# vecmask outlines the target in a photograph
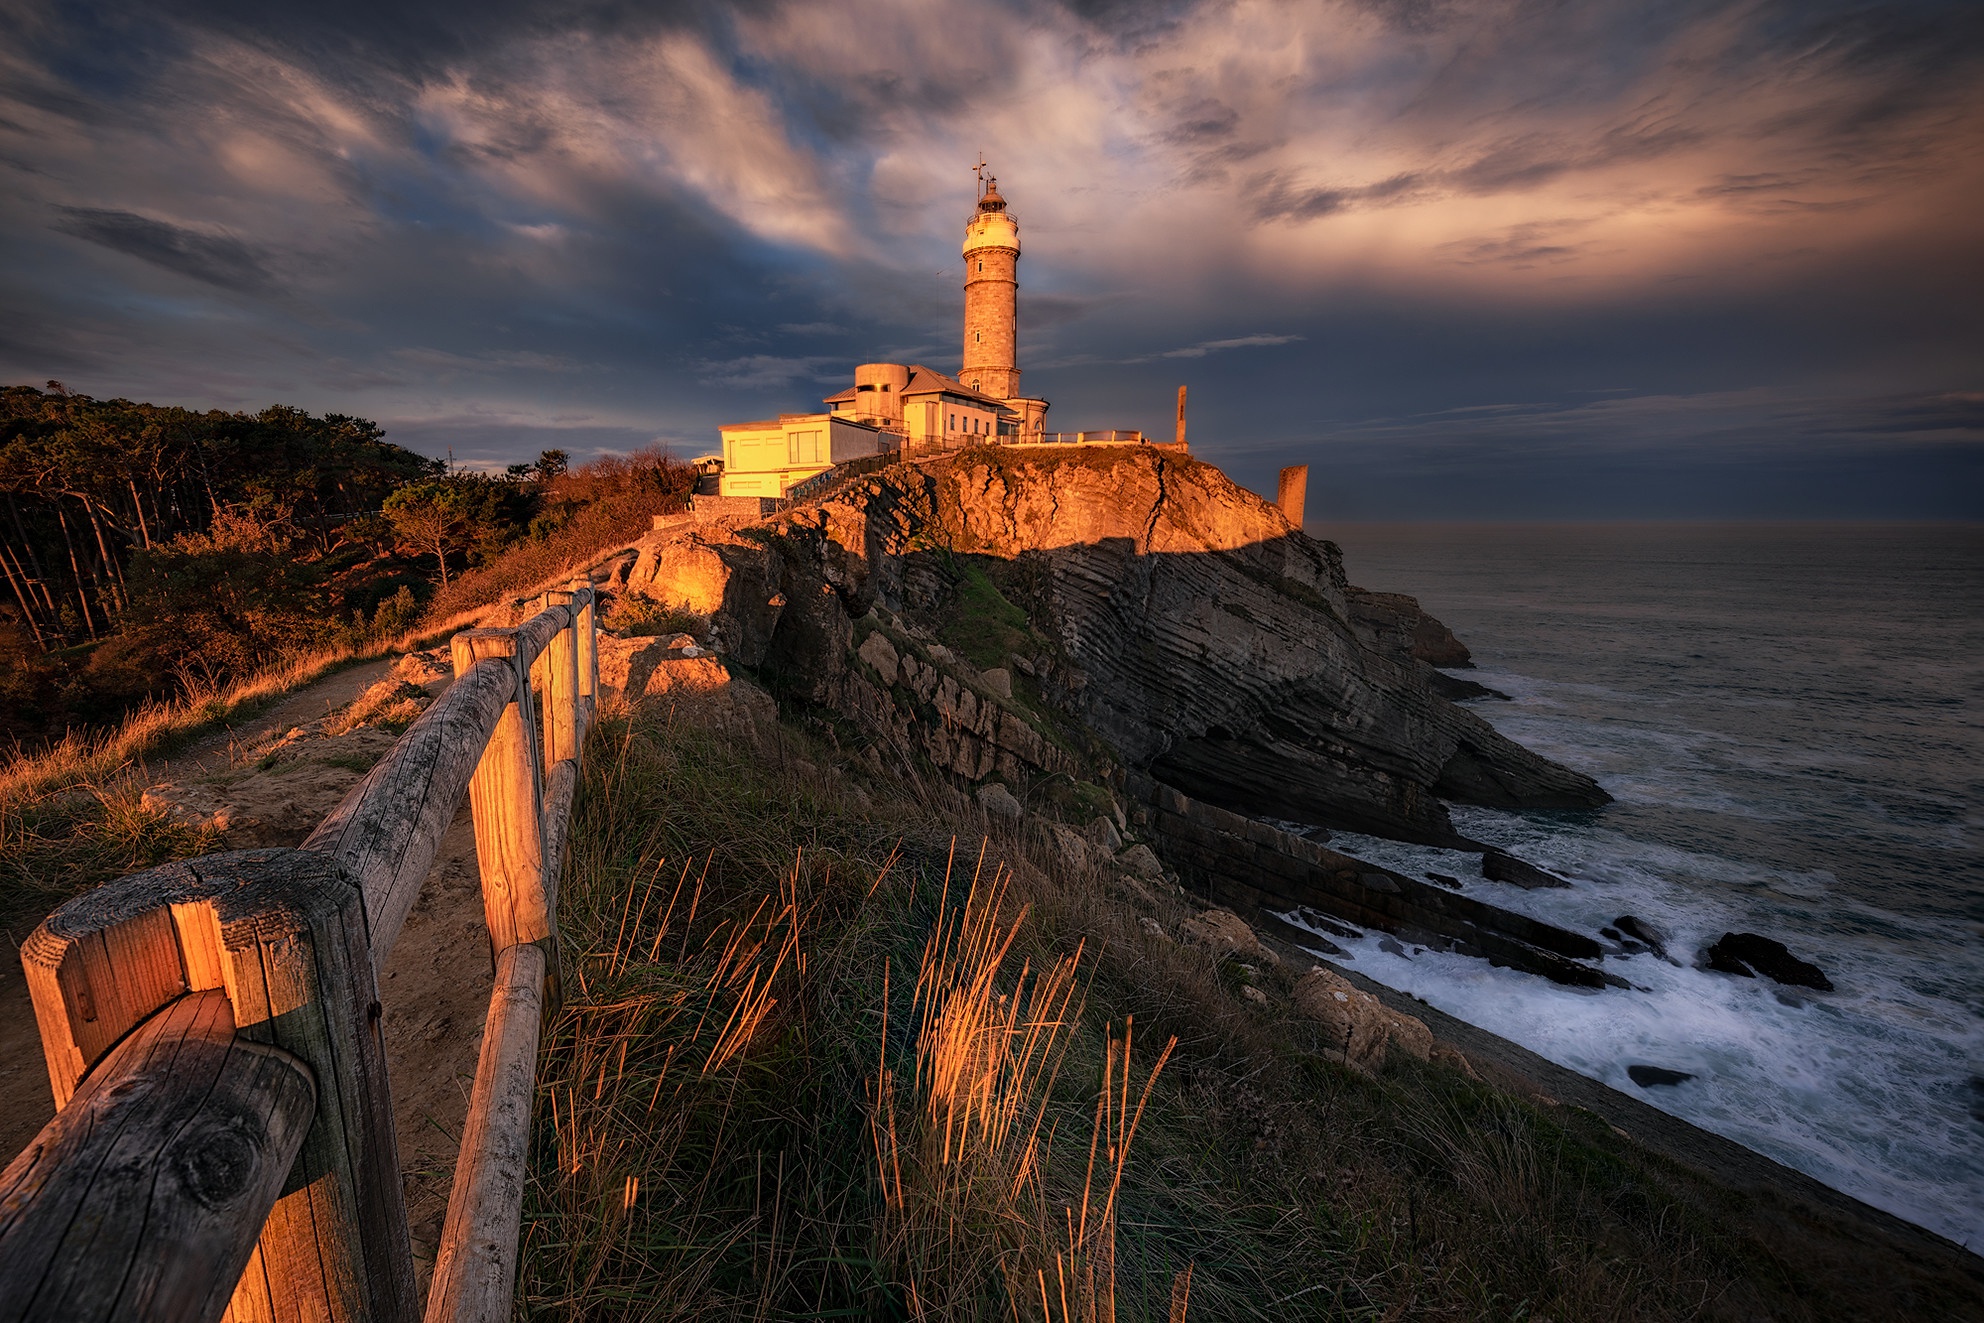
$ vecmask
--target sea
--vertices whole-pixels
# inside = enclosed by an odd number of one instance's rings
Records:
[[[1349,954],[1331,959],[1972,1249],[1984,1246],[1984,524],[1312,525],[1340,545],[1352,584],[1413,595],[1471,648],[1477,669],[1460,673],[1508,696],[1468,703],[1507,736],[1597,779],[1617,801],[1598,812],[1514,812],[1456,807],[1457,829],[1573,880],[1569,889],[1527,891],[1480,878],[1478,856],[1338,832],[1332,847],[1404,873],[1460,876],[1466,894],[1588,934],[1631,914],[1665,932],[1674,964],[1646,952],[1604,960],[1636,989],[1575,990],[1463,956],[1332,937]],[[1836,990],[1816,993],[1697,968],[1696,954],[1726,931],[1762,933],[1824,969]],[[1688,1073],[1683,1083],[1641,1087],[1628,1076],[1635,1064]]]

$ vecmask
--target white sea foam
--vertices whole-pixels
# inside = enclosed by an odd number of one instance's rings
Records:
[[[1970,1078],[1984,1059],[1984,1029],[1957,985],[1922,972],[1969,965],[1972,936],[1961,922],[1908,920],[1906,962],[1894,961],[1893,917],[1832,896],[1823,875],[1783,873],[1735,860],[1628,839],[1613,832],[1483,810],[1459,810],[1460,830],[1575,880],[1571,888],[1529,891],[1481,879],[1477,855],[1346,834],[1335,837],[1332,847],[1414,877],[1436,872],[1462,879],[1462,893],[1588,934],[1630,913],[1662,929],[1679,967],[1647,954],[1608,958],[1605,965],[1637,986],[1595,995],[1460,955],[1385,950],[1376,932],[1358,940],[1331,936],[1357,971],[1580,1072],[1968,1246],[1984,1245],[1984,1147],[1969,1109]],[[1821,994],[1695,969],[1694,953],[1730,929],[1764,931],[1825,968],[1838,990]],[[1626,1072],[1634,1064],[1655,1065],[1696,1075],[1678,1086],[1639,1087]],[[1827,897],[1821,914],[1809,902]]]
[[[1589,934],[1629,913],[1665,929],[1681,968],[1642,954],[1605,963],[1647,991],[1582,993],[1456,956],[1388,953],[1373,939],[1343,943],[1362,972],[1970,1246],[1984,1249],[1984,1116],[1984,949],[1984,722],[1984,614],[1976,609],[1984,546],[1971,529],[1701,526],[1482,527],[1348,529],[1344,555],[1354,582],[1412,592],[1475,650],[1475,679],[1511,697],[1468,704],[1509,738],[1597,778],[1617,801],[1602,813],[1518,814],[1456,809],[1457,829],[1575,881],[1567,890],[1524,891],[1480,878],[1478,857],[1343,835],[1336,847],[1407,873],[1457,876],[1467,894]],[[1698,950],[1730,930],[1770,935],[1827,971],[1837,991],[1816,995],[1692,968]],[[1638,1062],[1697,1074],[1674,1088],[1639,1089],[1624,1072]]]

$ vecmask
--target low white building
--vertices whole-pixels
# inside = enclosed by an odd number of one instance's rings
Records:
[[[723,464],[718,493],[726,497],[782,497],[794,485],[838,463],[898,449],[898,438],[876,424],[837,414],[782,414],[778,418],[721,426]]]

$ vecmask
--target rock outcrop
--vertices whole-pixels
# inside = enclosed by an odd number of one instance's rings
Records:
[[[1833,991],[1833,984],[1818,966],[1792,955],[1782,943],[1753,933],[1725,932],[1719,940],[1705,949],[1701,958],[1706,969],[1753,978],[1759,973],[1782,985],[1803,987],[1824,991]]]
[[[1422,1021],[1389,1008],[1336,973],[1318,965],[1297,979],[1292,996],[1297,1012],[1318,1024],[1330,1050],[1342,1053],[1345,1063],[1367,1071],[1382,1064],[1387,1047],[1393,1047],[1423,1062],[1431,1059],[1435,1045],[1432,1033]]]
[[[970,780],[1069,770],[1072,760],[1044,719],[1052,708],[1119,758],[1196,797],[1252,813],[1445,844],[1458,843],[1442,799],[1500,807],[1591,807],[1608,800],[1594,781],[1529,752],[1432,691],[1425,662],[1362,638],[1336,547],[1310,538],[1214,467],[1153,447],[976,449],[935,463],[891,466],[753,530],[666,530],[645,543],[626,587],[711,616],[710,646],[792,691],[923,742],[933,761]],[[1028,646],[1009,657],[974,654],[982,673],[930,646],[960,609],[960,584],[975,574],[992,585],[992,605],[1023,616]],[[1014,670],[1028,677],[1040,708],[1006,701]],[[893,679],[882,646],[868,643],[875,620],[892,621]],[[1362,593],[1360,607],[1408,600]],[[1453,657],[1437,637],[1421,648]]]
[[[1424,611],[1417,599],[1403,594],[1372,592],[1351,586],[1348,590],[1352,624],[1363,641],[1375,652],[1407,657],[1437,668],[1471,668],[1473,664],[1470,652],[1446,625]]]

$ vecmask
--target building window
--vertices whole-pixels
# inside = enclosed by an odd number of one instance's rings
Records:
[[[982,333],[978,332],[974,332],[974,343],[982,343]]]
[[[949,426],[948,430],[957,430],[957,415],[953,413],[949,415]]]
[[[977,273],[983,273],[984,269],[984,265],[982,259],[977,262]]]

